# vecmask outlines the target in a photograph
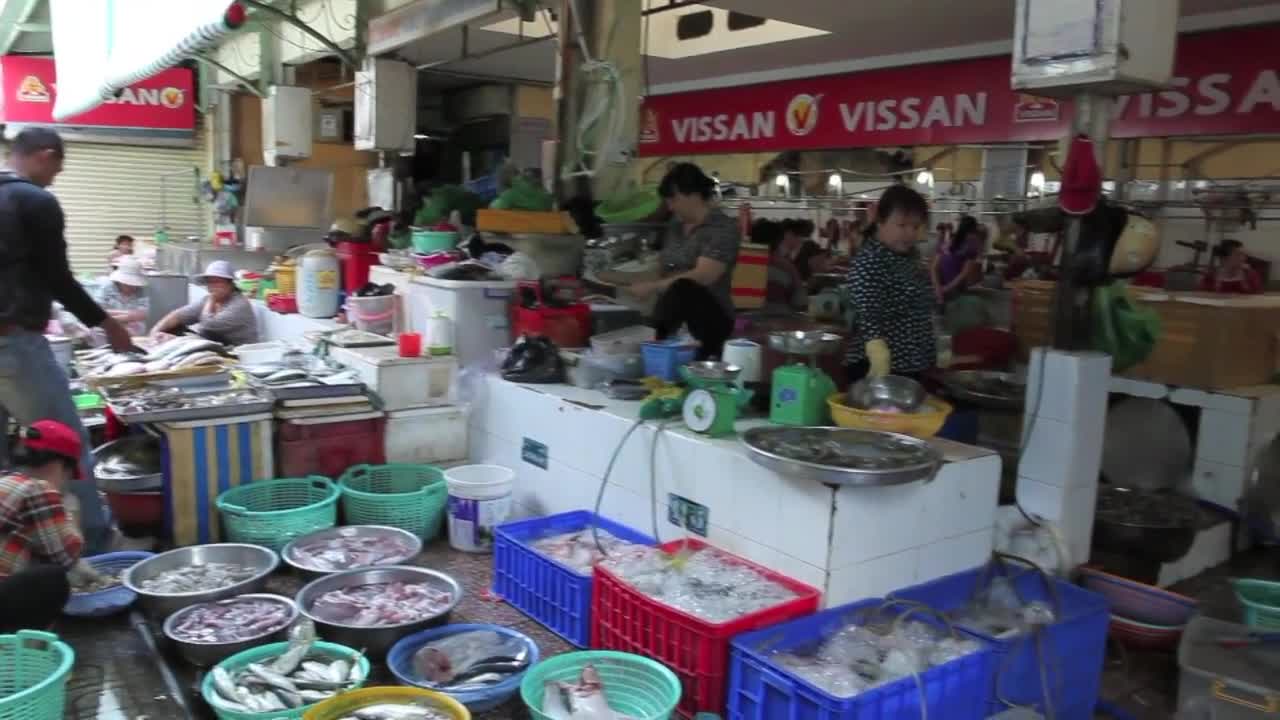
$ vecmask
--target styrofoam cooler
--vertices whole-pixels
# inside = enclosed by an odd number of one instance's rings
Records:
[[[406,409],[387,413],[385,433],[385,454],[387,463],[426,464],[435,464],[466,459],[468,451],[468,421],[466,408],[451,405],[442,407]]]
[[[330,353],[334,360],[356,371],[362,382],[382,399],[383,409],[388,412],[412,408],[437,407],[448,404],[450,391],[458,365],[456,358],[400,357],[398,348],[393,345],[361,348],[331,348]]]
[[[478,282],[454,281],[423,277],[414,279],[410,291],[411,301],[416,307],[409,313],[416,331],[427,335],[427,321],[438,311],[452,320],[454,331],[453,353],[462,368],[479,363],[486,364],[492,361],[494,349],[509,346],[509,305],[514,293],[515,283],[506,281]]]

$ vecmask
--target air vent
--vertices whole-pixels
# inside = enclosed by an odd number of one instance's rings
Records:
[[[683,15],[677,19],[677,39],[686,40],[707,36],[712,30],[714,15],[710,10],[704,10]]]

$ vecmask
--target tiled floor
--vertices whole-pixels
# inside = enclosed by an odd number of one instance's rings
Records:
[[[198,692],[199,673],[176,657],[150,648],[144,637],[154,632],[138,614],[94,621],[63,620],[55,630],[77,651],[77,660],[69,686],[66,720],[153,720],[213,718]],[[487,622],[515,628],[536,640],[544,657],[567,651],[569,647],[550,631],[486,593],[491,581],[491,556],[461,554],[439,543],[420,556],[418,563],[454,575],[467,592],[451,619],[456,622]],[[1174,714],[1178,673],[1176,658],[1169,653],[1136,653],[1112,646],[1104,676],[1104,696],[1141,720],[1168,718]],[[1240,554],[1232,563],[1181,584],[1176,590],[1200,599],[1203,613],[1235,621],[1239,619],[1234,597],[1224,579],[1235,576],[1280,578],[1280,550],[1272,549]],[[477,720],[523,720],[529,716],[517,697],[503,707],[476,716]],[[281,576],[272,579],[270,591],[292,596],[301,584],[295,577]],[[386,670],[381,669],[374,683],[394,684]]]

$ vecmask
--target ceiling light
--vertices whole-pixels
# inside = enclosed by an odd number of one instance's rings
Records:
[[[829,176],[828,183],[828,187],[839,190],[843,188],[843,179],[841,173],[835,172]]]
[[[783,173],[779,173],[775,178],[775,185],[780,188],[787,188],[789,185],[789,177]]]
[[[934,183],[934,178],[933,174],[929,169],[924,169],[916,176],[916,183],[921,186],[929,187],[933,187]]]
[[[1045,174],[1041,171],[1037,170],[1030,175],[1028,186],[1035,192],[1040,193],[1044,191],[1046,180]]]

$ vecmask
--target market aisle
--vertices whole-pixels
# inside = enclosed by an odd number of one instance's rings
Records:
[[[69,686],[65,720],[181,720],[182,714],[173,702],[160,671],[145,644],[125,615],[101,620],[62,619],[54,630],[73,647],[78,657]],[[486,594],[492,579],[492,555],[459,553],[442,541],[430,545],[413,563],[453,575],[466,591],[450,620],[455,623],[492,623],[515,629],[536,640],[543,658],[567,651],[570,647],[557,636],[503,602],[492,599]],[[498,709],[475,715],[475,720],[522,720],[528,716],[518,697]],[[165,656],[181,688],[198,688],[199,672],[175,657]],[[271,579],[266,591],[293,597],[302,584],[297,577],[281,573]],[[213,716],[195,689],[188,692],[186,700],[196,720],[212,720]],[[372,684],[396,684],[393,676],[384,667],[376,664]]]

